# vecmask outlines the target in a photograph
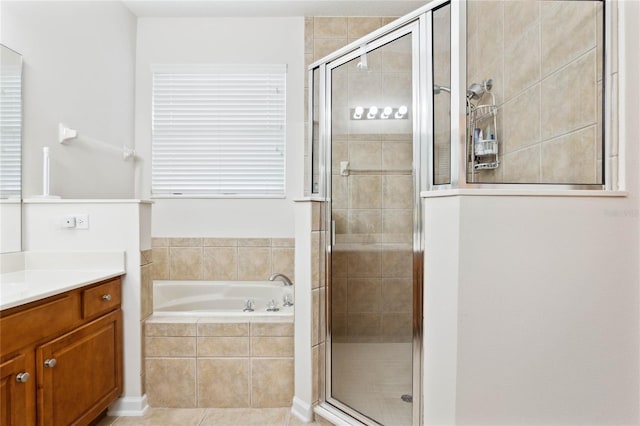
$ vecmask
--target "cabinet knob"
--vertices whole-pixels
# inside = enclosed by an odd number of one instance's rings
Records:
[[[109,294],[105,294],[103,295],[102,296],[102,300],[108,302],[112,300],[112,296]]]
[[[44,366],[48,368],[54,368],[57,363],[56,359],[55,358],[51,358],[44,361]]]
[[[27,372],[23,372],[16,375],[16,381],[19,383],[26,383],[30,378],[30,374]]]

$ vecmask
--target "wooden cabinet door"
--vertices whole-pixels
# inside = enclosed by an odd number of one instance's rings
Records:
[[[108,407],[122,391],[122,333],[121,310],[117,310],[41,346],[36,349],[36,361],[38,372],[38,425],[86,425]]]
[[[28,357],[24,354],[20,354],[0,364],[0,425],[5,426],[28,425],[33,424],[33,405],[35,377],[32,364],[29,369]],[[31,356],[31,364],[33,361],[33,356]]]

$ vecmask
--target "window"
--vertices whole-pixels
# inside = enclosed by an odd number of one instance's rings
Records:
[[[152,195],[159,196],[246,197],[277,197],[285,195],[285,131],[286,65],[223,65],[191,66],[157,66],[153,68],[152,111]]]

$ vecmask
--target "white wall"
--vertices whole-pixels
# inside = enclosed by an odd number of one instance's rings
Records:
[[[216,64],[260,64],[283,63],[288,65],[287,88],[286,199],[155,199],[152,235],[156,237],[205,236],[228,237],[290,237],[294,235],[293,216],[293,199],[303,195],[304,124],[304,18],[143,18],[138,21],[136,76],[136,150],[141,157],[136,174],[136,193],[139,198],[150,198],[151,124],[151,64],[211,63]]]
[[[0,41],[23,55],[23,97],[24,101],[23,130],[23,198],[42,193],[42,146],[49,146],[51,150],[51,193],[67,198],[119,198],[132,197],[134,192],[134,170],[132,161],[125,162],[115,149],[126,145],[133,148],[134,86],[136,19],[121,2],[1,1]],[[65,146],[58,143],[57,136],[59,121],[78,130],[79,138]]]
[[[146,402],[142,395],[141,376],[142,372],[141,315],[141,258],[140,251],[150,248],[149,224],[151,220],[151,204],[132,200],[56,200],[50,201],[26,200],[23,208],[25,226],[24,241],[24,251],[84,251],[121,250],[125,251],[125,273],[122,286],[122,299],[124,343],[124,393],[112,408],[114,414],[123,415],[141,415],[146,406]],[[83,230],[62,228],[61,223],[64,216],[73,214],[89,214],[89,229]]]

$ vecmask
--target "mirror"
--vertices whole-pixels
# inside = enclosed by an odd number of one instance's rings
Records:
[[[21,250],[21,188],[22,132],[22,55],[0,44],[0,235],[0,253],[16,252]]]

